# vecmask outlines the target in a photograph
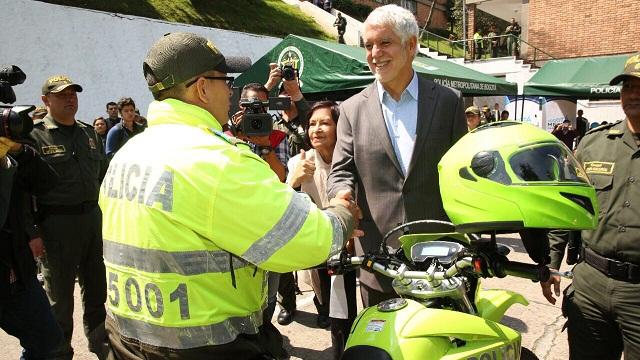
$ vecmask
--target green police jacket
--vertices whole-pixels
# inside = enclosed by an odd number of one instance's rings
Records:
[[[148,113],[149,128],[125,144],[112,160],[101,187],[100,205],[103,210],[104,259],[107,271],[108,307],[121,335],[150,345],[176,349],[185,349],[229,343],[240,334],[255,334],[262,323],[262,311],[266,298],[267,271],[286,272],[319,264],[341,249],[352,224],[346,208],[340,207],[326,211],[319,210],[310,200],[279,181],[266,163],[246,146],[221,133],[221,126],[211,114],[203,109],[174,99],[151,103]]]
[[[74,205],[89,201],[97,201],[99,188],[107,163],[101,140],[92,127],[77,120],[73,128],[60,126],[49,114],[48,115],[40,121],[35,123],[30,136],[35,141],[35,146],[45,161],[53,167],[59,177],[57,185],[45,194],[38,197],[38,203],[49,205]]]
[[[576,154],[596,191],[599,204],[599,217],[597,229],[582,232],[583,244],[603,256],[621,261],[629,262],[640,265],[640,195],[640,150],[625,120],[597,128],[588,132],[579,144]],[[562,255],[559,250],[552,250],[551,257],[551,267],[559,266],[562,259]],[[556,237],[550,237],[552,249],[563,249],[563,244],[556,244],[567,240]]]

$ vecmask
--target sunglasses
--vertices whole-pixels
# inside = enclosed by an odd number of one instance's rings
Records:
[[[195,83],[199,78],[204,78],[210,80],[225,80],[226,84],[226,85],[230,90],[233,86],[233,85],[235,78],[231,76],[225,76],[221,77],[215,76],[200,76],[185,84],[185,87],[189,87]]]

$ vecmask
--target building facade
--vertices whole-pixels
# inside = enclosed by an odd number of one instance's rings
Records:
[[[640,50],[640,0],[576,0],[568,1],[546,0],[530,0],[529,5],[529,17],[528,42],[557,58],[568,58],[590,56],[622,54]]]
[[[621,54],[640,51],[640,0],[572,0],[568,1],[548,0],[465,0],[467,12],[467,38],[471,37],[475,31],[475,11],[481,10],[509,21],[513,16],[522,26],[522,38],[524,42],[521,53],[522,57],[531,60],[535,57],[543,60],[546,55],[558,59]]]

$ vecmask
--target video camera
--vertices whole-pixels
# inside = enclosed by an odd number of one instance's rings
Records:
[[[13,140],[20,140],[26,138],[33,128],[33,121],[28,114],[36,108],[32,105],[14,106],[4,106],[0,105],[0,136],[9,138]],[[18,67],[14,65],[0,68],[0,102],[10,104],[16,101],[16,97],[12,87],[13,86],[21,84],[25,81],[26,77],[25,73]]]
[[[291,99],[287,97],[271,97],[267,102],[263,102],[256,98],[240,99],[240,106],[244,109],[244,113],[239,124],[232,124],[232,131],[236,133],[240,131],[247,136],[267,136],[273,131],[273,119],[271,114],[267,113],[267,110],[286,110],[290,108],[291,104]]]

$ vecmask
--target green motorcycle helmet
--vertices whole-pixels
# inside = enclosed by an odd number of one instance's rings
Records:
[[[444,155],[438,165],[440,189],[445,211],[458,230],[466,232],[503,231],[519,231],[525,229],[557,229],[578,230],[595,228],[598,220],[598,204],[594,188],[590,184],[585,172],[570,150],[552,134],[529,124],[509,121],[501,121],[482,126],[465,135]]]

